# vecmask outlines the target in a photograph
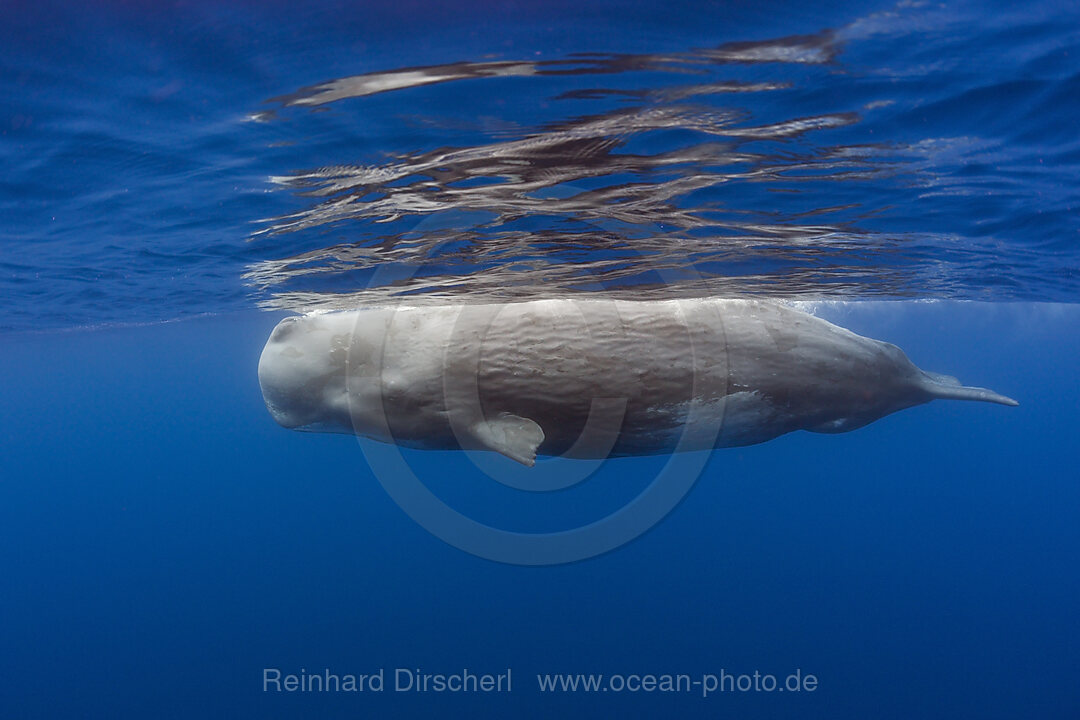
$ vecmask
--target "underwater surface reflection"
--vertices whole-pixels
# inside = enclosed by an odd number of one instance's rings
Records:
[[[848,68],[842,51],[860,38],[857,23],[840,30],[662,54],[575,54],[555,60],[466,62],[392,70],[330,80],[269,101],[277,107],[251,116],[256,121],[279,122],[283,114],[427,86],[468,81],[485,102],[500,92],[557,110],[561,118],[530,127],[506,118],[483,116],[467,129],[477,143],[395,151],[373,162],[307,168],[272,177],[272,183],[304,200],[299,210],[265,219],[252,240],[301,232],[309,239],[284,245],[279,255],[252,263],[244,277],[261,292],[264,307],[290,310],[339,309],[397,299],[491,301],[582,293],[638,298],[760,295],[785,298],[969,298],[1023,296],[1025,276],[1054,280],[1043,253],[990,236],[941,231],[935,222],[887,222],[899,203],[917,218],[921,208],[932,219],[936,203],[988,192],[971,168],[987,142],[970,136],[890,140],[861,125],[898,113],[897,89],[880,69]],[[943,179],[943,162],[964,157],[963,182]],[[438,119],[404,116],[405,123],[438,123]],[[458,101],[465,109],[476,97],[463,90]],[[402,94],[399,108],[406,112],[414,96]],[[306,116],[288,116],[301,127]]]

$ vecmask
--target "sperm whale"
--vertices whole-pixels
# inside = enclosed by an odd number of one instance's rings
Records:
[[[538,454],[585,458],[652,454],[757,444],[798,429],[833,434],[856,429],[896,411],[942,398],[1017,405],[1016,401],[987,389],[963,386],[954,378],[920,370],[895,345],[864,337],[779,301],[708,298],[652,301],[549,299],[503,304],[382,307],[282,319],[270,336],[260,358],[258,374],[267,409],[286,428],[350,433],[414,448],[492,450],[531,467]]]

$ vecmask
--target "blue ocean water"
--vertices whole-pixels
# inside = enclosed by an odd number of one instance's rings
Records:
[[[1080,352],[1080,184],[1080,13],[1072,3],[565,3],[222,4],[6,3],[0,22],[0,439],[0,717],[399,717],[418,716],[1080,717],[1080,548],[1076,358]],[[390,301],[509,300],[562,294],[611,297],[768,296],[797,301],[844,327],[900,345],[918,365],[1017,397],[1020,408],[936,401],[839,436],[792,434],[766,444],[713,452],[685,500],[645,535],[604,555],[553,567],[525,567],[479,559],[431,535],[390,498],[352,437],[285,432],[266,414],[255,370],[265,338],[285,313]],[[613,459],[582,485],[557,493],[522,493],[490,481],[463,454],[403,450],[407,463],[434,493],[479,522],[536,533],[577,527],[617,509],[650,484],[667,458]],[[395,672],[512,674],[511,693],[394,691]],[[384,671],[384,692],[287,692],[265,685],[266,674],[375,674]],[[703,692],[702,677],[814,675],[814,690]],[[604,675],[608,691],[542,692],[537,677],[559,673]],[[683,674],[699,683],[686,692],[630,690],[610,680]]]

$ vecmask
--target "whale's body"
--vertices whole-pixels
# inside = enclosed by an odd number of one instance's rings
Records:
[[[787,305],[771,301],[703,299],[657,301],[547,300],[497,305],[415,306],[310,315],[284,319],[273,331],[260,358],[259,379],[269,411],[280,424],[290,428],[348,432],[406,446],[435,449],[489,449],[531,466],[537,454],[593,458],[756,444],[798,429],[831,433],[855,429],[895,411],[944,397],[1016,405],[1015,401],[985,389],[960,386],[954,379],[921,371],[894,345],[863,337]]]

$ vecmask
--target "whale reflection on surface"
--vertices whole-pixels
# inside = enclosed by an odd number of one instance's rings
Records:
[[[594,297],[650,299],[711,296],[763,296],[794,299],[851,298],[983,297],[989,284],[1003,291],[1039,274],[1040,258],[1015,247],[1009,259],[987,266],[987,257],[1001,257],[997,239],[923,230],[909,218],[886,222],[894,197],[945,194],[930,160],[979,144],[973,138],[939,138],[904,144],[860,132],[860,126],[893,102],[882,82],[857,106],[837,107],[828,86],[843,74],[838,31],[665,54],[578,54],[546,61],[489,60],[376,72],[331,80],[273,99],[278,108],[261,114],[269,122],[288,113],[333,109],[344,120],[384,93],[403,93],[394,107],[408,110],[411,88],[456,84],[464,90],[498,82],[525,93],[532,82],[545,109],[531,124],[486,113],[458,133],[470,143],[422,148],[385,147],[383,157],[342,156],[342,164],[292,170],[272,178],[274,185],[292,191],[303,205],[294,212],[265,219],[251,238],[262,245],[262,259],[249,264],[246,277],[266,308],[299,311],[345,309],[407,297],[411,303],[490,302],[584,294]],[[424,127],[441,119],[405,115],[423,146]],[[465,94],[457,105],[463,108],[492,98]]]

